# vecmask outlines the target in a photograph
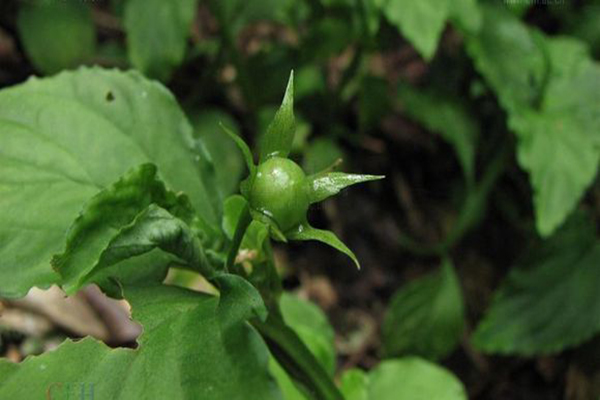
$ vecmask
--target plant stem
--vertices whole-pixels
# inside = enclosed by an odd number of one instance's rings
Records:
[[[229,271],[233,266],[245,233],[248,227],[252,221],[252,217],[250,212],[249,205],[246,203],[239,218],[234,235],[231,246],[228,253],[225,270]]]
[[[499,152],[497,156],[490,162],[480,182],[469,190],[464,203],[459,214],[458,220],[444,240],[438,243],[432,244],[422,244],[406,234],[401,235],[399,239],[400,245],[413,253],[423,255],[437,255],[444,254],[463,238],[465,234],[479,222],[481,216],[484,212],[488,196],[498,179],[504,171],[507,165],[509,150],[505,145]]]
[[[264,323],[255,319],[252,324],[264,338],[271,352],[282,366],[298,384],[305,388],[308,394],[316,400],[343,400],[343,396],[325,370],[292,329],[287,326],[281,317],[272,312]]]

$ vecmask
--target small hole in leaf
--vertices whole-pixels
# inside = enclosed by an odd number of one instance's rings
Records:
[[[112,92],[110,91],[109,92],[108,91],[106,95],[106,99],[109,103],[110,102],[114,101],[115,98]]]

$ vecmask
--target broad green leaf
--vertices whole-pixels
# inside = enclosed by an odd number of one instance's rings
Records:
[[[124,20],[127,36],[128,54],[132,65],[148,76],[162,80],[168,80],[175,68],[183,61],[190,29],[197,10],[197,0],[166,1],[162,0],[128,0],[125,7]]]
[[[295,331],[311,352],[318,360],[328,373],[332,376],[335,370],[335,365],[336,357],[334,345],[334,332],[325,315],[318,306],[288,293],[283,293],[280,300],[281,312],[287,325]],[[306,394],[303,394],[300,388],[295,385],[289,376],[276,360],[272,359],[270,367],[284,394],[285,400],[303,400],[311,398]]]
[[[467,396],[464,386],[451,372],[440,366],[417,357],[407,357],[384,361],[367,374],[359,370],[350,370],[341,377],[342,390],[346,396],[346,400],[466,400]]]
[[[384,320],[382,329],[384,353],[387,357],[409,354],[417,355],[436,360],[445,357],[454,350],[460,339],[464,326],[464,304],[460,284],[450,260],[444,260],[440,270],[428,276],[415,280],[395,293],[391,301]]]
[[[508,113],[510,127],[518,137],[518,162],[529,174],[534,193],[534,200],[537,230],[543,236],[548,236],[559,227],[573,210],[595,177],[600,157],[600,108],[596,106],[600,101],[600,66],[592,61],[585,47],[577,41],[564,38],[550,38],[530,29],[507,11],[494,7],[484,7],[484,25],[479,34],[468,38],[467,48],[477,68],[496,93],[501,104]]]
[[[480,29],[482,22],[481,13],[476,0],[421,0],[417,1],[403,0],[382,0],[382,8],[383,14],[391,24],[398,28],[404,37],[410,42],[426,61],[431,60],[435,54],[447,20],[452,20],[462,31],[473,33]]]
[[[320,174],[310,177],[309,184],[310,193],[309,197],[311,203],[316,203],[322,201],[327,198],[335,195],[345,188],[352,185],[364,182],[382,179],[385,177],[384,176],[372,175],[350,174],[338,172],[329,172],[331,173]]]
[[[189,206],[189,200],[184,196],[179,196],[167,190],[165,185],[156,178],[156,167],[150,164],[144,164],[128,173],[121,179],[92,198],[72,225],[67,235],[65,252],[53,258],[52,265],[62,278],[62,286],[68,294],[72,294],[89,282],[89,275],[100,269],[109,267],[127,258],[145,253],[159,246],[152,242],[158,239],[173,240],[169,235],[174,235],[177,239],[181,233],[177,228],[180,223],[168,227],[157,223],[157,218],[165,216],[156,214],[157,209],[170,216],[169,211],[191,222],[193,221],[193,214]],[[189,236],[196,236],[190,232]]]
[[[360,268],[360,263],[355,255],[333,232],[314,228],[307,224],[304,224],[299,226],[297,230],[286,233],[287,238],[290,240],[294,240],[307,241],[312,240],[319,241],[328,245],[345,254],[352,259],[359,270]]]
[[[260,147],[260,163],[271,157],[275,156],[284,158],[288,156],[291,150],[294,137],[295,125],[293,105],[294,95],[294,77],[292,71],[289,79],[282,103],[273,120],[269,126],[265,134],[261,136]]]
[[[369,373],[369,400],[413,400],[417,393],[420,399],[435,400],[466,400],[467,398],[465,390],[461,382],[449,371],[437,365],[415,357],[407,357],[400,359],[385,361],[378,365],[374,370]]]
[[[97,284],[102,291],[106,295],[115,299],[123,299],[123,286],[143,286],[148,284],[148,282],[163,282],[167,277],[172,268],[180,266],[181,262],[177,258],[155,246],[153,249],[146,247],[147,251],[135,256],[126,254],[127,258],[108,266],[104,265],[100,268],[97,268],[84,278],[82,284],[91,283]],[[199,275],[189,269],[177,269],[176,273],[185,274],[183,273]],[[178,286],[186,287],[183,284]]]
[[[434,55],[448,16],[451,8],[451,0],[421,0],[417,1],[409,0],[388,0],[383,8],[383,12],[387,19],[400,30],[406,39],[412,43],[417,50],[426,60],[430,60]]]
[[[101,343],[89,338],[76,342],[68,340],[55,350],[36,357],[31,357],[18,365],[0,359],[0,398],[19,400],[43,398],[50,386],[58,382],[67,383],[72,382],[85,383],[87,390],[93,387],[95,398],[118,399],[150,399],[158,398],[181,399],[247,399],[250,392],[257,399],[280,399],[281,395],[268,371],[268,351],[258,334],[244,321],[257,313],[261,314],[258,293],[247,292],[253,288],[239,278],[231,276],[223,279],[228,282],[219,298],[179,288],[160,285],[125,289],[125,295],[132,307],[134,319],[142,324],[144,330],[137,349],[116,348],[112,349]],[[51,389],[53,398],[63,399],[76,394],[66,393],[64,384]]]
[[[473,335],[473,342],[478,349],[491,353],[528,355],[554,353],[580,344],[600,332],[600,294],[598,290],[600,283],[600,243],[596,238],[594,226],[586,215],[576,214],[566,224],[550,238],[533,248],[519,265],[512,270],[496,294],[489,310]]]
[[[91,68],[64,73],[51,78],[31,79],[24,84],[0,91],[0,233],[0,296],[11,297],[23,296],[31,286],[42,286],[57,282],[59,276],[49,267],[52,255],[62,251],[66,232],[85,202],[101,189],[114,182],[131,168],[149,162],[156,164],[161,178],[169,189],[189,194],[192,205],[204,220],[216,226],[216,216],[205,188],[203,177],[194,159],[192,130],[172,95],[161,85],[148,81],[137,73]]]
[[[210,110],[197,113],[192,115],[190,119],[194,129],[194,135],[202,147],[206,149],[206,154],[210,156],[210,160],[214,169],[215,181],[215,186],[219,188],[223,197],[229,196],[237,191],[244,171],[244,159],[242,154],[234,142],[224,134],[220,122],[231,129],[233,133],[238,133],[239,130],[233,118],[224,112],[217,110]]]
[[[123,228],[112,238],[91,269],[74,284],[68,284],[64,286],[66,291],[72,292],[88,283],[94,282],[100,285],[108,279],[116,281],[121,285],[142,282],[151,271],[152,265],[157,263],[156,258],[152,264],[141,264],[148,261],[145,257],[136,265],[137,269],[124,276],[125,268],[131,267],[120,262],[138,257],[159,249],[165,254],[173,255],[171,262],[200,273],[207,279],[213,278],[214,271],[210,266],[199,238],[187,224],[174,216],[164,209],[152,204],[138,215],[130,224]],[[112,266],[117,266],[111,271],[107,270]],[[81,263],[80,268],[86,266]],[[82,239],[83,244],[87,242]]]
[[[70,1],[37,0],[20,3],[20,8],[17,20],[17,26],[19,34],[26,52],[31,61],[38,70],[46,74],[53,74],[63,69],[75,67],[84,62],[94,55],[96,40],[90,5],[86,2]]]
[[[219,317],[222,328],[233,326],[243,320],[255,318],[263,322],[267,319],[268,311],[259,293],[251,283],[241,277],[231,274],[222,273],[216,276],[214,280],[219,287],[220,295],[219,309],[220,313]]]
[[[466,43],[467,50],[477,69],[484,77],[495,92],[502,107],[512,114],[518,113],[520,109],[530,109],[538,102],[547,70],[547,62],[544,52],[528,27],[501,7],[481,6],[483,19],[482,29],[475,35],[468,35]]]
[[[600,70],[600,65],[590,59],[586,49],[578,42],[567,39],[547,39],[546,48],[549,53],[552,70],[545,92],[540,111],[523,115],[515,125],[515,129],[519,138],[518,159],[521,166],[529,172],[531,183],[533,187],[537,229],[543,236],[547,236],[560,226],[574,209],[596,176],[600,154]]]
[[[287,293],[283,293],[280,300],[281,312],[286,323],[290,327],[298,334],[301,339],[320,362],[324,369],[333,377],[336,365],[336,357],[334,345],[334,332],[324,313],[317,305]]]
[[[283,395],[283,400],[311,400],[308,394],[303,393],[302,388],[296,385],[292,379],[278,362],[272,357],[271,357],[269,365],[271,373],[275,379]],[[2,372],[0,369],[0,373]]]
[[[469,182],[473,183],[475,176],[475,153],[480,129],[477,122],[471,115],[459,99],[445,97],[430,90],[420,90],[407,85],[401,85],[398,89],[398,95],[403,107],[403,111],[421,123],[428,129],[435,133],[440,134],[443,139],[453,146],[465,176]]]
[[[476,33],[481,28],[482,20],[481,11],[477,0],[452,0],[449,15],[450,13],[450,18],[457,27],[463,32]]]
[[[253,320],[253,324],[258,330],[268,344],[272,354],[277,361],[294,380],[303,393],[309,393],[308,397],[326,400],[343,400],[341,393],[320,363],[308,349],[296,333],[282,319],[280,313],[271,312],[265,322]]]
[[[340,388],[346,400],[369,400],[368,387],[369,377],[367,373],[359,369],[351,369],[344,372],[344,373],[341,377]]]
[[[386,0],[383,5],[383,13],[388,20],[399,29],[403,36],[410,42],[426,61],[431,60],[435,53],[447,20],[451,19],[462,31],[473,33],[480,29],[482,22],[481,12],[476,0],[421,0],[417,1],[403,0]]]

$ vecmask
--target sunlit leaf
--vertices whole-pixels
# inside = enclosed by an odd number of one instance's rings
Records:
[[[341,378],[340,384],[340,388],[344,395],[346,400],[369,400],[369,377],[367,373],[360,369],[351,369],[346,371],[345,371]]]
[[[32,79],[23,84],[3,90],[0,94],[0,251],[0,296],[23,296],[30,287],[58,282],[58,276],[50,267],[51,256],[62,251],[67,230],[82,208],[83,204],[104,187],[113,183],[131,168],[150,162],[157,166],[162,180],[170,190],[183,191],[189,196],[192,206],[201,218],[215,225],[217,216],[209,198],[202,174],[194,158],[192,130],[172,95],[161,85],[147,80],[137,73],[92,68],[63,73],[52,78]]]
[[[130,230],[134,228],[134,240],[148,241],[153,239],[144,236],[148,234],[159,235],[166,233],[162,231],[157,232],[147,231],[140,234],[138,223],[135,219],[152,204],[156,204],[192,222],[193,212],[190,208],[188,199],[168,191],[156,176],[156,167],[150,164],[145,164],[131,171],[118,181],[92,198],[71,227],[68,234],[65,251],[52,260],[53,267],[61,274],[63,287],[70,295],[87,283],[86,277],[95,271],[93,269],[107,267],[125,259],[127,254],[138,255],[151,250],[157,244],[142,252],[142,243],[135,243],[129,248],[114,244],[115,239],[119,244],[118,236],[125,235],[124,242],[129,241]]]
[[[322,310],[316,305],[308,301],[300,299],[290,294],[284,293],[281,298],[280,302],[281,310],[285,322],[296,332],[329,374],[333,376],[336,365],[336,357],[334,345],[334,331]]]
[[[440,366],[416,357],[406,357],[382,362],[367,374],[359,370],[351,370],[342,376],[342,388],[347,400],[412,400],[416,399],[441,400],[466,400],[467,396],[464,386],[451,372]]]
[[[245,320],[264,312],[264,305],[259,304],[260,296],[238,276],[223,277],[221,296],[215,297],[179,288],[159,285],[125,288],[125,296],[132,306],[133,318],[143,326],[144,330],[137,349],[119,348],[113,349],[90,338],[75,342],[68,340],[55,350],[17,364],[0,359],[0,398],[22,400],[46,397],[49,390],[55,398],[66,398],[74,393],[67,394],[66,383],[82,383],[87,396],[91,390],[94,398],[127,399],[158,398],[181,399],[246,399],[248,392],[260,399],[280,399],[281,394],[268,372],[268,351],[261,339]]]
[[[281,312],[286,323],[294,330],[327,372],[332,375],[335,369],[336,356],[334,346],[334,332],[325,315],[319,307],[309,302],[287,293],[283,293],[280,303],[281,307]],[[302,388],[294,384],[290,377],[276,360],[272,359],[270,367],[284,395],[285,400],[303,400],[310,399],[310,394],[302,392]]]

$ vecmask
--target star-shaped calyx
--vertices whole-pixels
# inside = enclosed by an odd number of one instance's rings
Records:
[[[281,106],[259,144],[260,155],[258,165],[255,164],[251,151],[243,140],[224,126],[222,126],[242,151],[249,170],[249,176],[241,183],[241,194],[248,202],[252,218],[268,225],[272,239],[285,242],[289,240],[317,240],[329,245],[349,256],[359,268],[358,260],[352,251],[332,232],[311,227],[307,220],[307,213],[311,204],[319,202],[338,193],[343,189],[354,184],[383,178],[384,176],[340,173],[332,171],[332,167],[308,177],[300,166],[288,158],[291,149],[295,131],[295,121],[293,107],[293,72],[292,70]]]

